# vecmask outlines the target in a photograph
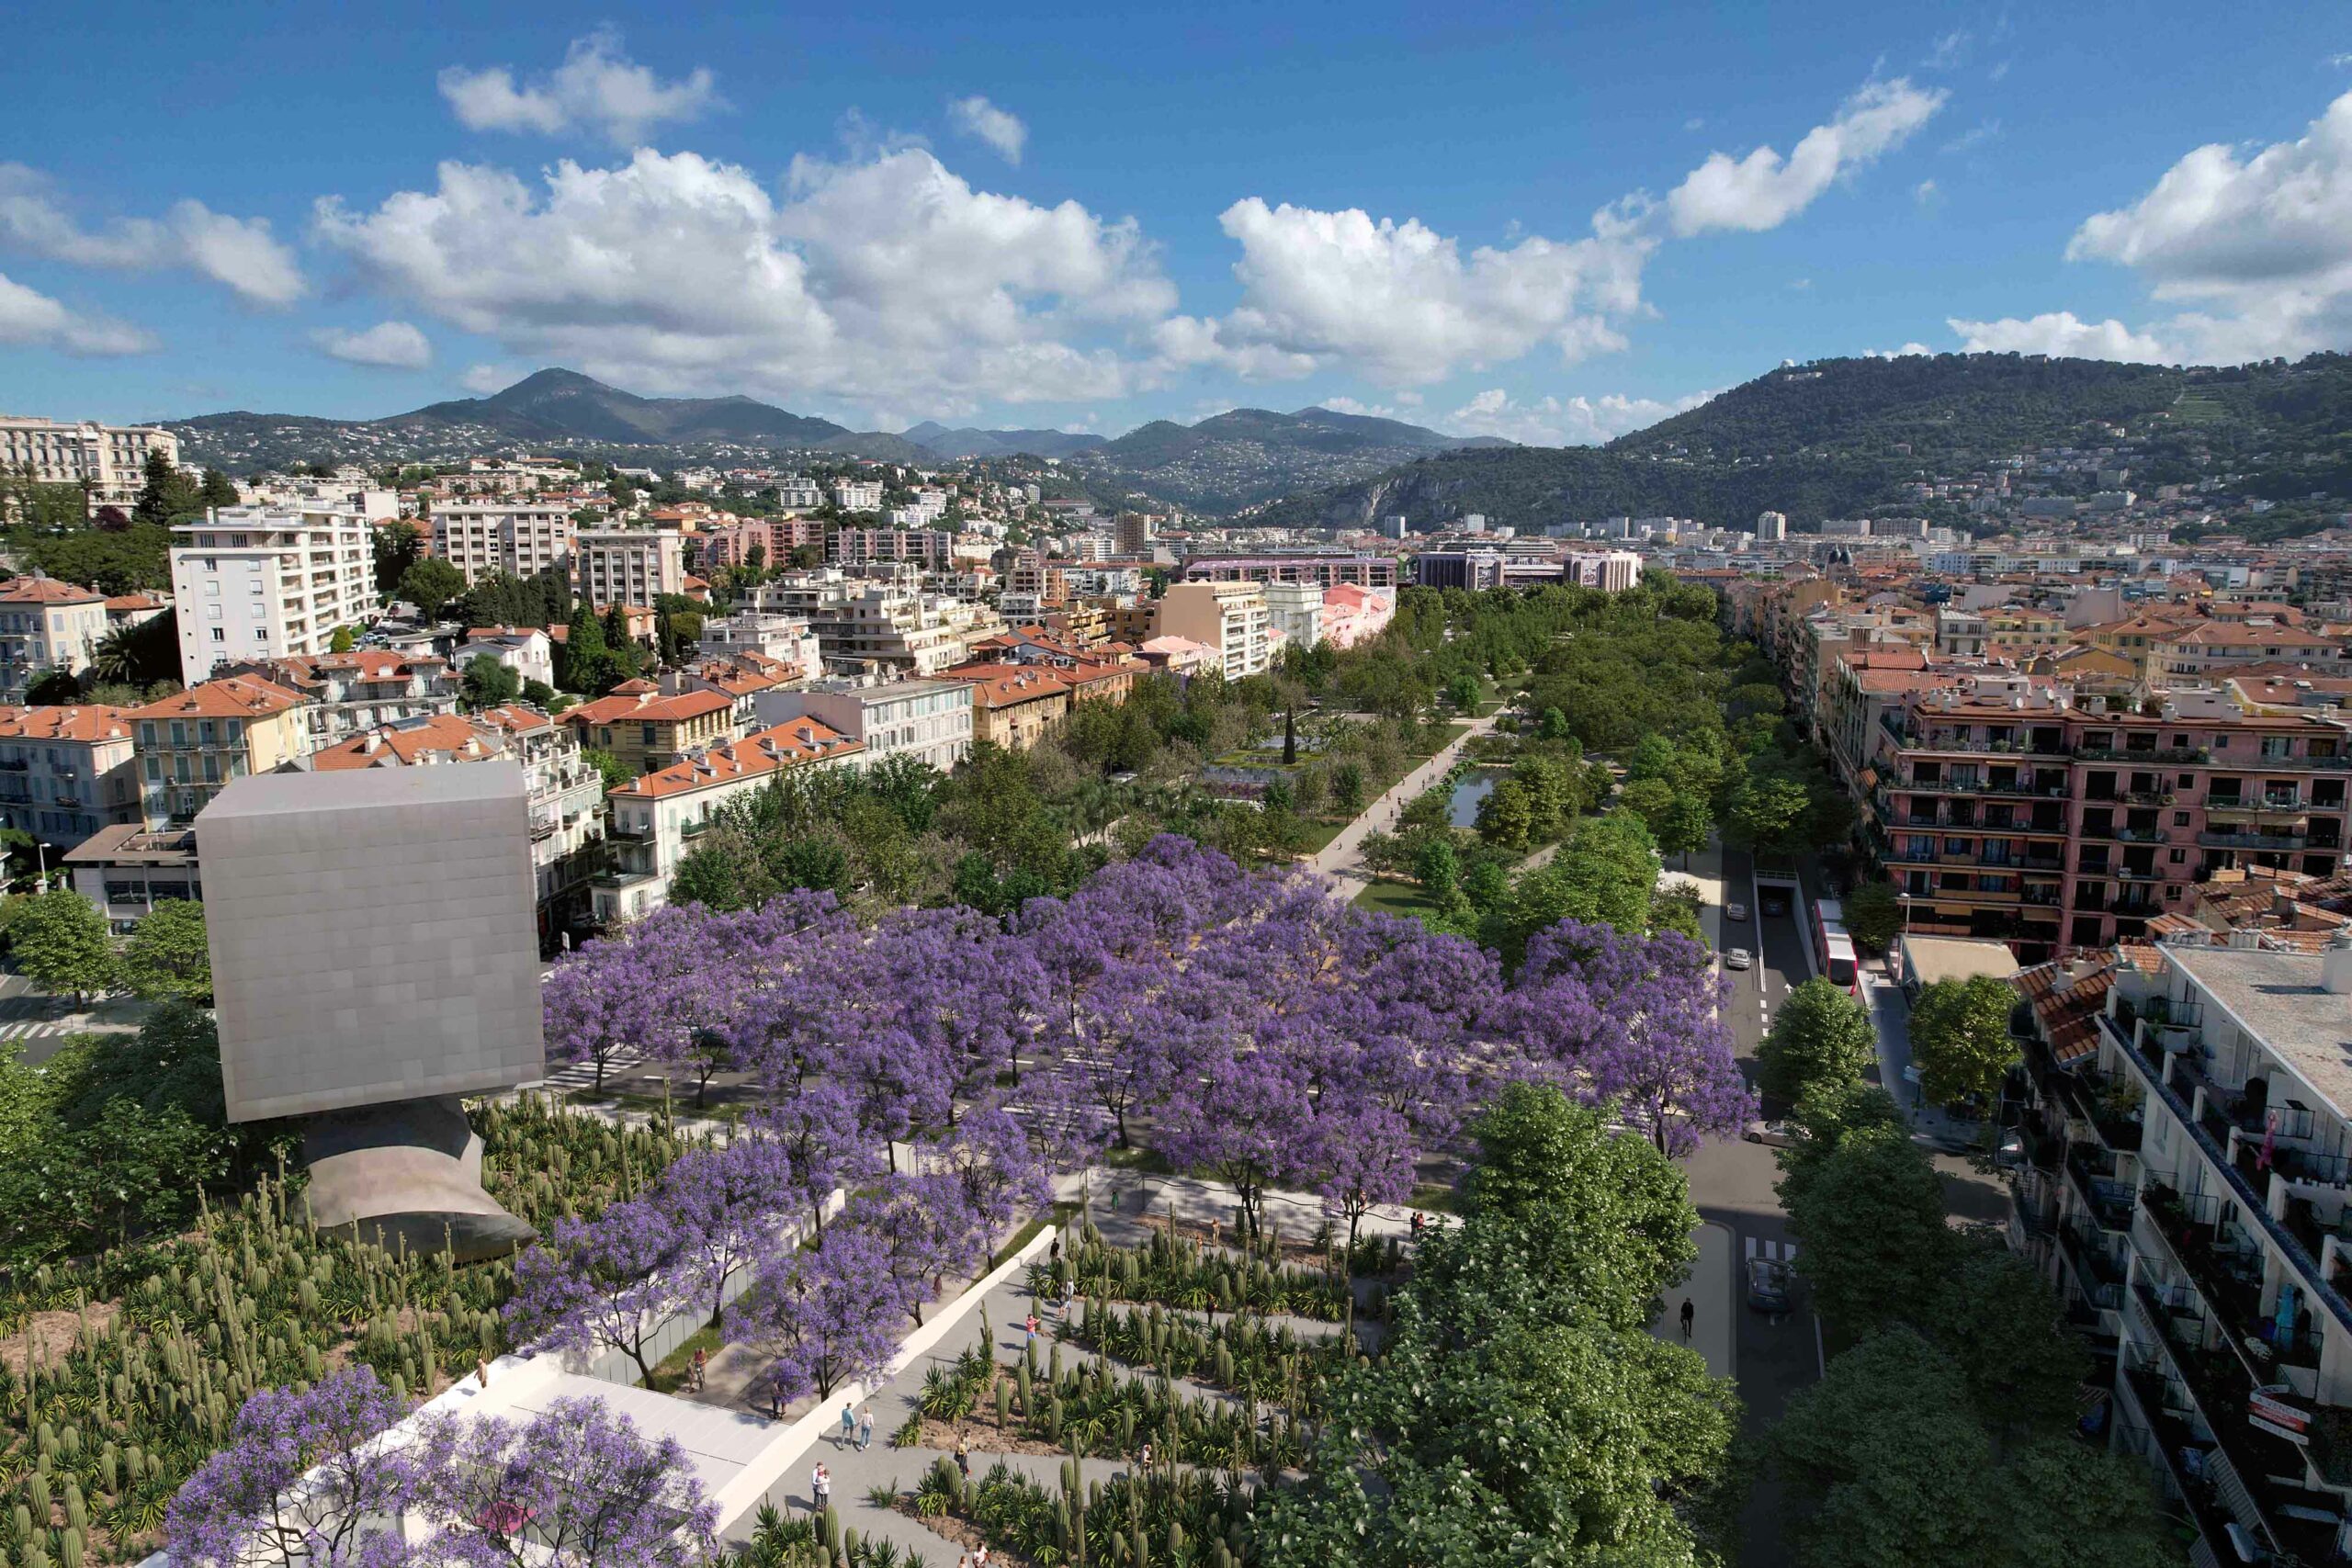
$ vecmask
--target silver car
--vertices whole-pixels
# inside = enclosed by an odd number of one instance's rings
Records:
[[[1723,915],[1724,919],[1734,923],[1743,923],[1747,920],[1749,913],[1748,907],[1743,902],[1729,902],[1723,907]]]
[[[1753,959],[1749,951],[1744,948],[1735,947],[1724,951],[1723,954],[1723,964],[1727,970],[1745,971],[1751,967]]]

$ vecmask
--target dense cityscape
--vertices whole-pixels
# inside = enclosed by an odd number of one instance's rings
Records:
[[[2280,69],[2346,69],[2322,18],[2171,13],[2059,74],[2005,14],[1900,43],[1884,15],[1359,16],[1329,36],[1268,15],[996,19],[1019,50],[917,4],[830,17],[412,15],[311,24],[232,3],[205,29],[137,15],[28,19],[25,162],[0,163],[0,1568],[2020,1568],[2352,1562],[2352,120]],[[163,90],[101,128],[63,87],[99,37]],[[2200,52],[2205,101],[2143,104],[2160,48]]]

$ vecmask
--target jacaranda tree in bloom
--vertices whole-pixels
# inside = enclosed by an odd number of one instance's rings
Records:
[[[524,1423],[447,1415],[429,1424],[418,1447],[425,1450],[415,1492],[418,1507],[437,1531],[422,1555],[470,1568],[688,1568],[709,1561],[716,1549],[717,1513],[674,1438],[650,1438],[599,1398],[565,1398]]]
[[[908,1310],[883,1242],[862,1231],[836,1224],[814,1249],[777,1248],[763,1260],[742,1312],[753,1342],[771,1357],[770,1375],[778,1409],[806,1393],[823,1398],[846,1382],[870,1381],[890,1359]]]
[[[269,1568],[303,1560],[330,1564],[379,1564],[397,1561],[399,1539],[382,1535],[384,1522],[414,1498],[421,1477],[419,1455],[406,1449],[388,1449],[377,1439],[405,1413],[401,1404],[364,1363],[330,1372],[304,1392],[277,1387],[257,1392],[240,1409],[226,1444],[193,1473],[169,1506],[165,1524],[165,1551],[177,1568]]]
[[[684,1252],[688,1239],[662,1204],[648,1198],[614,1204],[593,1223],[564,1221],[516,1260],[516,1294],[503,1310],[517,1341],[536,1339],[549,1347],[621,1351],[650,1379],[652,1370],[647,1349],[663,1320],[689,1302],[701,1300],[698,1280]]]

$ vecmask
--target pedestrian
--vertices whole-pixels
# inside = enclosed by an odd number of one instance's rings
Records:
[[[771,1377],[771,1399],[773,1415],[777,1418],[781,1418],[787,1404],[786,1380],[785,1373],[779,1371]]]
[[[1058,1233],[1051,1244],[1049,1254],[1049,1258],[1051,1262],[1057,1265],[1060,1259],[1062,1251],[1062,1242]]]
[[[968,1482],[970,1472],[967,1440],[959,1433],[955,1452],[955,1461],[962,1479]]]
[[[1074,1281],[1066,1280],[1062,1282],[1060,1299],[1060,1310],[1062,1317],[1067,1321],[1074,1296]]]
[[[812,1516],[822,1514],[830,1503],[831,1478],[826,1466],[820,1462],[815,1466],[812,1477]]]
[[[1418,1242],[1423,1229],[1424,1218],[1419,1211],[1415,1210],[1410,1213],[1410,1231],[1412,1238]]]
[[[1680,1328],[1682,1339],[1686,1344],[1690,1342],[1692,1337],[1695,1316],[1695,1303],[1687,1297],[1680,1309]]]
[[[478,1358],[475,1371],[479,1386],[487,1389],[489,1369],[486,1359]]]
[[[691,1365],[691,1387],[698,1393],[704,1389],[707,1358],[707,1349],[698,1346],[694,1353]]]
[[[1039,1320],[1034,1309],[1026,1316],[1024,1322],[1024,1351],[1032,1347],[1039,1327]]]
[[[860,1452],[865,1451],[870,1445],[874,1428],[874,1416],[869,1404],[861,1407],[858,1413],[857,1427],[857,1448]]]
[[[1143,1479],[1148,1480],[1152,1463],[1152,1448],[1147,1441],[1140,1449],[1138,1462],[1138,1468]]]
[[[855,1417],[852,1404],[845,1399],[841,1410],[840,1423],[841,1432],[839,1447],[846,1447],[854,1439],[855,1427]]]

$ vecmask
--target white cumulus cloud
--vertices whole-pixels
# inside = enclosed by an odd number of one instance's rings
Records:
[[[619,145],[632,145],[650,128],[666,122],[693,120],[722,104],[711,71],[699,66],[681,80],[666,81],[624,54],[618,31],[605,27],[571,42],[562,64],[525,83],[504,65],[476,69],[452,65],[439,73],[438,88],[460,123],[471,130],[556,133],[579,129],[597,131]]]
[[[468,367],[458,379],[463,389],[479,396],[488,396],[504,389],[522,378],[523,373],[508,366],[495,363],[477,363]]]
[[[1965,352],[2041,354],[2056,356],[2139,362],[2173,362],[2180,357],[2154,336],[2133,331],[2116,319],[2085,322],[2069,311],[2055,311],[2027,319],[2008,318],[1992,321],[1949,320],[1948,326],[1960,336]]]
[[[1444,427],[1460,434],[1489,434],[1532,446],[1574,446],[1600,444],[1704,403],[1715,394],[1702,391],[1669,400],[1611,394],[1595,399],[1578,396],[1563,399],[1549,396],[1528,401],[1514,400],[1502,389],[1488,389],[1478,393],[1442,421]]]
[[[1807,207],[1842,175],[1868,164],[1902,144],[1940,109],[1949,96],[1943,89],[1916,87],[1906,77],[1870,83],[1847,100],[1832,121],[1809,130],[1786,158],[1770,146],[1758,147],[1741,159],[1715,152],[1668,195],[1666,205],[1675,233],[1686,237],[1715,230],[1763,231],[1774,228]]]
[[[0,275],[0,344],[15,346],[54,348],[83,356],[117,356],[152,352],[160,345],[152,334],[131,324],[72,310],[59,301]]]
[[[117,218],[93,229],[74,219],[53,183],[36,170],[18,164],[0,164],[0,246],[78,266],[125,271],[187,269],[224,286],[250,304],[287,306],[306,293],[306,284],[292,251],[274,236],[266,219],[240,219],[216,212],[192,198],[175,203],[162,219]]]
[[[1565,243],[1533,235],[1507,247],[1478,246],[1464,255],[1460,243],[1414,220],[1374,219],[1361,209],[1325,211],[1250,197],[1228,207],[1219,221],[1243,251],[1235,271],[1244,291],[1238,308],[1213,322],[1182,317],[1162,329],[1160,348],[1174,362],[1216,364],[1252,378],[1297,377],[1336,363],[1395,386],[1440,381],[1464,367],[1501,363],[1549,344],[1568,362],[1625,345],[1615,321],[1640,310],[1640,271],[1656,243],[1634,215],[1614,208],[1595,215],[1591,235]]]
[[[1027,127],[1017,116],[999,107],[985,96],[977,95],[952,100],[948,107],[950,118],[958,130],[989,145],[1009,163],[1017,165],[1021,163],[1027,135]]]
[[[323,328],[312,333],[312,342],[328,356],[356,365],[401,369],[423,368],[432,361],[432,347],[423,333],[412,323],[401,321],[386,321],[363,330]]]
[[[444,163],[435,189],[398,192],[369,211],[322,199],[313,222],[317,239],[349,257],[366,283],[442,321],[491,339],[515,359],[567,365],[649,391],[737,387],[807,405],[813,400],[968,412],[986,402],[1121,397],[1135,386],[1139,366],[1103,339],[1148,331],[1175,307],[1175,294],[1134,222],[1102,219],[1072,201],[1050,207],[975,189],[922,149],[905,148],[839,164],[800,157],[776,192],[743,168],[695,155],[642,151],[609,169],[560,161],[535,185],[500,168]]]

